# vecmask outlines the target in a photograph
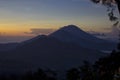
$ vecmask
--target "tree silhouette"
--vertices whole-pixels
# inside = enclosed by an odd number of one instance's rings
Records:
[[[50,69],[49,69],[45,71],[47,76],[48,80],[57,80],[57,73],[54,71]]]
[[[100,58],[95,64],[97,67],[97,72],[98,70],[100,80],[111,80],[115,79],[116,80],[120,80],[120,50],[115,51],[117,50],[113,50],[111,54],[110,55],[103,58]]]
[[[80,78],[80,73],[78,69],[77,68],[73,68],[69,70],[68,69],[66,76],[67,80],[79,80]]]
[[[111,7],[113,7],[113,4],[116,4],[118,8],[119,14],[120,12],[120,0],[91,0],[92,2],[97,3],[101,3],[106,6]]]
[[[34,80],[33,74],[32,71],[28,71],[27,73],[26,71],[26,74],[22,76],[22,80]]]
[[[44,70],[40,69],[38,69],[37,72],[36,71],[33,75],[34,80],[47,80],[47,76]]]
[[[8,80],[7,76],[5,74],[1,74],[0,76],[0,80]]]
[[[120,0],[91,0],[92,2],[98,4],[98,3],[102,4],[108,8],[107,10],[110,21],[115,21],[114,25],[116,26],[119,26],[120,27],[119,23],[120,13]],[[114,13],[115,13],[116,6],[117,6],[119,14],[119,16],[117,18]],[[116,24],[117,25],[115,25],[115,24]]]
[[[93,72],[91,64],[87,61],[84,61],[84,65],[79,68],[80,69],[81,79],[84,80],[94,80],[94,72]]]

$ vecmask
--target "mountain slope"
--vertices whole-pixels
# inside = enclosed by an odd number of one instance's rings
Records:
[[[117,45],[109,41],[104,40],[97,38],[92,35],[85,32],[76,26],[74,25],[69,25],[64,27],[63,27],[49,35],[50,36],[54,37],[64,42],[69,42],[78,44],[83,47],[96,50],[113,50],[115,47]]]
[[[8,43],[6,44],[0,44],[0,51],[6,51],[14,49],[20,44],[18,43]]]
[[[62,42],[55,38],[53,37],[45,36],[28,43],[23,44],[25,45],[20,46],[11,52],[5,53],[3,53],[5,54],[0,56],[2,61],[2,63],[0,63],[0,67],[1,66],[5,68],[0,68],[1,69],[0,71],[8,71],[10,72],[15,71],[19,71],[34,70],[40,68],[48,68],[58,70],[65,70],[73,67],[80,66],[84,60],[90,61],[92,63],[98,59],[99,58],[103,56],[105,56],[105,54],[98,51],[92,50],[92,51],[89,49],[83,48],[78,45],[70,43],[66,43]]]

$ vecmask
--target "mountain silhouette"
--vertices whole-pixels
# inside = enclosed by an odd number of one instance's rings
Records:
[[[8,43],[4,44],[0,44],[0,51],[6,51],[16,48],[19,43]]]
[[[110,51],[114,49],[116,46],[116,44],[112,42],[101,39],[98,38],[88,33],[87,33],[76,26],[74,25],[67,25],[69,26],[65,26],[56,31],[49,35],[50,36],[54,37],[64,42],[76,43],[77,44],[83,47],[91,49],[100,50],[109,50],[107,51],[111,50]]]
[[[48,36],[44,35],[40,35],[36,37],[26,41],[19,43],[16,48],[15,48],[10,51],[8,51],[0,52],[0,62],[1,60],[0,67],[0,72],[8,73],[15,72],[23,72],[29,70],[36,70],[39,68],[48,68],[57,70],[61,71],[62,70],[67,70],[67,69],[82,65],[83,61],[85,60],[90,62],[93,63],[98,59],[101,57],[102,57],[108,54],[106,54],[97,50],[99,47],[97,49],[93,47],[95,47],[99,46],[98,43],[101,42],[101,43],[105,41],[101,39],[99,39],[83,31],[77,27],[73,25],[69,25],[69,26],[64,27],[49,35]],[[92,48],[88,47],[90,46],[94,48]],[[104,48],[104,45],[100,45],[103,46]],[[107,42],[106,40],[105,42]]]

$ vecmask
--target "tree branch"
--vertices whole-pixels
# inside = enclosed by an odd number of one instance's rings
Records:
[[[118,8],[119,13],[120,15],[120,0],[115,0]]]

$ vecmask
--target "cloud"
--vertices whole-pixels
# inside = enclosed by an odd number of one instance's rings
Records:
[[[54,29],[50,29],[38,28],[33,28],[29,30],[31,31],[29,32],[25,32],[25,34],[30,34],[39,35],[44,34],[48,34],[54,31]]]
[[[0,32],[0,37],[5,36],[7,34],[4,32]]]
[[[92,31],[88,31],[88,33],[92,34],[92,35],[100,37],[101,35],[101,37],[105,37],[107,35],[105,33]]]
[[[102,32],[104,33],[101,32],[89,31],[87,32],[97,37],[105,39],[114,41],[118,41],[119,39],[120,30],[118,25],[114,25],[110,28],[104,28],[104,30],[108,31],[106,32]]]

